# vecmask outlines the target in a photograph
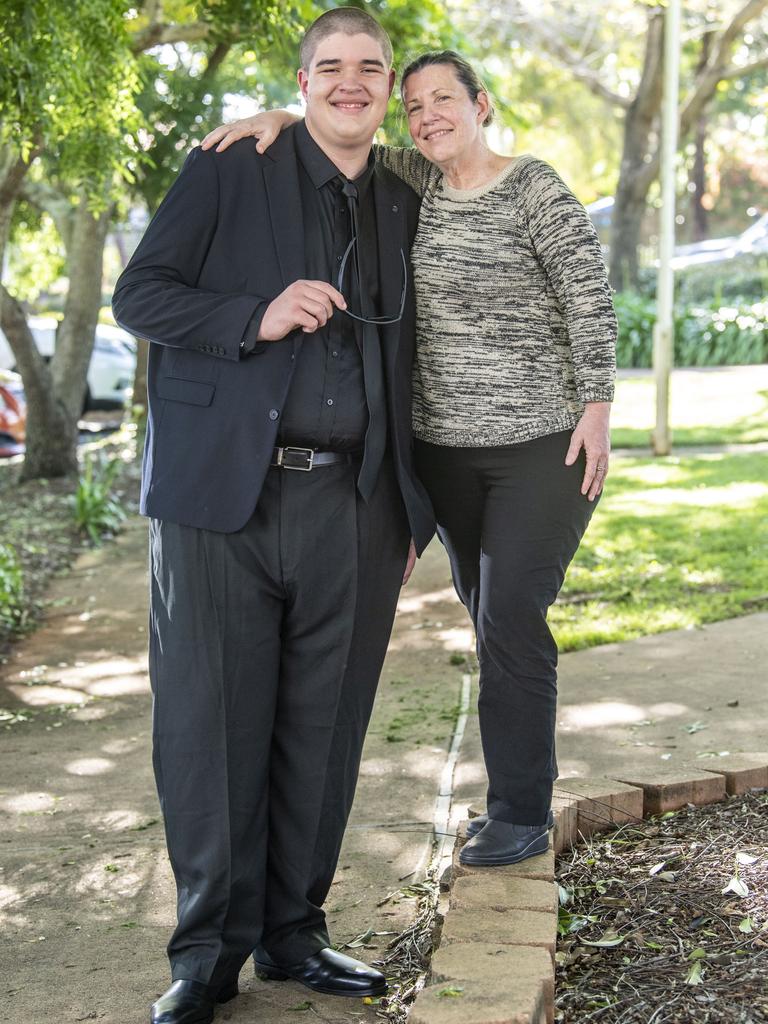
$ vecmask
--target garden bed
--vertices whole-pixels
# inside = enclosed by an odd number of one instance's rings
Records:
[[[564,1024],[598,1021],[602,1024],[721,1024],[755,1024],[768,1020],[768,793],[737,796],[726,802],[674,812],[579,843],[561,860],[558,875],[561,901],[557,960],[555,1020]]]

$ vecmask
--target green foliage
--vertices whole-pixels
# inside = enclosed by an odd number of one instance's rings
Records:
[[[675,307],[675,340],[674,363],[678,367],[741,365],[765,362],[768,358],[768,301],[750,304],[705,307],[699,306]],[[624,292],[615,294],[614,299],[619,325],[617,345],[617,364],[623,368],[651,367],[652,363],[653,329],[656,319],[656,303],[636,293]]]
[[[120,468],[120,458],[114,457],[106,461],[89,456],[86,457],[84,470],[79,480],[77,489],[71,500],[77,529],[88,536],[93,544],[98,545],[105,535],[115,534],[125,518],[125,512],[112,491],[116,476]]]
[[[189,149],[223,120],[227,96],[247,97],[253,105],[247,112],[298,103],[297,75],[299,43],[304,29],[319,15],[338,4],[304,0],[289,6],[254,0],[225,0],[214,5],[199,4],[177,15],[184,21],[200,19],[212,25],[212,34],[201,42],[192,42],[171,54],[148,51],[139,57],[141,87],[136,101],[144,124],[137,136],[137,154],[143,152],[143,164],[136,162],[137,189],[153,212],[181,168]],[[431,0],[373,0],[349,5],[365,9],[378,18],[392,37],[397,63],[401,65],[407,54],[449,43],[460,45],[443,8]],[[410,141],[397,94],[393,96],[381,137],[392,143]],[[141,31],[142,21],[137,18],[133,31]]]
[[[13,244],[8,251],[8,277],[13,283],[14,296],[23,301],[34,302],[46,291],[65,273],[66,263],[62,242],[51,217],[25,202],[19,202],[15,208],[12,229]]]
[[[55,157],[61,176],[86,187],[88,193],[104,202],[104,186],[122,173],[126,144],[126,130],[134,111],[133,96],[139,84],[124,25],[124,4],[118,0],[4,0],[0,34],[0,142],[9,143],[26,156],[41,145],[49,156]]]
[[[726,261],[689,268],[678,274],[676,284],[676,298],[680,305],[707,304],[721,305],[763,302],[768,295],[768,255],[745,254]]]
[[[22,573],[15,550],[11,545],[0,543],[0,639],[3,639],[20,629],[23,625],[26,617]]]

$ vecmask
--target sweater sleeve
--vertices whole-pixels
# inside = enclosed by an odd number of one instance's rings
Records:
[[[373,147],[376,158],[388,169],[408,184],[422,198],[440,174],[439,170],[414,147],[399,147],[377,144]]]
[[[585,209],[552,167],[542,160],[531,158],[521,170],[520,184],[530,237],[536,253],[550,281],[564,312],[579,397],[584,402],[608,402],[613,400],[614,392],[617,324],[604,262],[597,234]]]

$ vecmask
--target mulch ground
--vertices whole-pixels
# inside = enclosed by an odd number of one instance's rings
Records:
[[[564,1024],[710,1024],[761,1024],[768,1021],[768,793],[747,795],[703,808],[691,807],[605,834],[577,846],[559,864],[560,905],[555,1020]]]

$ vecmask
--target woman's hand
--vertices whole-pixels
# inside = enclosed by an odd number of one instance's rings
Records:
[[[279,109],[272,111],[264,112],[217,127],[206,136],[202,143],[202,149],[207,150],[216,144],[216,152],[223,152],[234,142],[250,136],[257,137],[256,151],[262,153],[273,143],[282,130],[301,118],[285,110]]]
[[[593,501],[602,491],[607,473],[610,448],[610,440],[609,423],[611,406],[611,402],[594,402],[586,404],[584,412],[573,432],[565,461],[565,465],[573,465],[583,446],[586,456],[586,468],[580,492]]]

